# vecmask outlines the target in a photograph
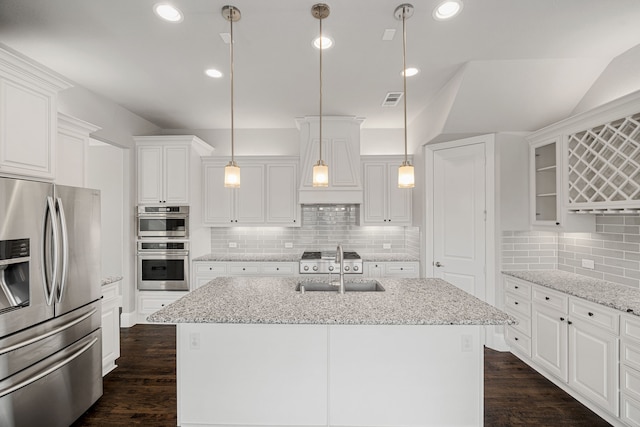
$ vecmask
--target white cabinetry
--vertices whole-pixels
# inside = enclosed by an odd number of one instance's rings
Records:
[[[114,363],[120,356],[120,308],[122,305],[122,299],[120,289],[120,281],[112,283],[102,286],[102,373],[103,377],[118,366]]]
[[[167,291],[137,291],[137,311],[138,319],[137,323],[147,323],[146,317],[151,314],[176,301],[187,294],[189,292]]]
[[[640,426],[640,317],[624,313],[621,317],[621,321],[620,365],[620,417],[627,425],[635,427]]]
[[[397,179],[398,167],[405,158],[401,156],[385,156],[383,161],[380,156],[362,156],[363,185],[364,189],[363,204],[361,211],[361,225],[376,225],[409,226],[412,222],[412,190],[398,188]]]
[[[58,120],[57,113],[57,92],[71,87],[69,83],[51,74],[42,68],[28,62],[10,52],[0,49],[0,174],[19,177],[24,176],[53,180],[55,176],[56,137]]]
[[[280,276],[293,276],[298,274],[299,262],[259,262],[219,261],[193,261],[193,282],[195,289],[218,277],[225,276],[259,276],[263,277]]]
[[[419,262],[403,262],[393,261],[391,262],[363,262],[364,275],[367,277],[410,278],[419,278]]]
[[[200,155],[209,155],[214,149],[196,136],[155,136],[135,137],[137,161],[137,198],[139,204],[156,204],[160,203],[181,204],[189,204],[191,200],[192,173],[191,169],[199,165],[197,160]]]
[[[87,179],[88,149],[90,134],[101,128],[63,113],[58,113],[58,136],[56,148],[56,173],[55,182],[58,184],[79,187],[85,187]]]
[[[621,356],[618,351],[620,316],[619,312],[608,307],[521,280],[505,276],[505,310],[519,320],[520,324],[506,327],[507,341],[519,356],[536,368],[551,375],[568,392],[584,398],[595,406],[589,406],[617,418],[619,414],[619,359],[624,363],[624,342]],[[630,391],[627,401],[622,396],[623,418],[625,404],[633,406],[635,397]],[[529,324],[526,314],[529,309],[527,298],[529,291],[531,296],[531,319]],[[527,327],[531,332],[531,352],[527,352]],[[629,409],[632,418],[640,406]],[[640,321],[638,321],[636,332],[640,335]],[[638,351],[638,367],[640,367],[640,345]],[[620,374],[624,383],[623,371]],[[628,327],[633,334],[634,328]],[[640,380],[640,371],[637,376]]]
[[[287,226],[300,226],[300,207],[297,201],[297,159],[270,159],[262,157],[236,157],[241,171],[241,185],[239,189],[224,188],[224,168],[227,162],[216,158],[206,158],[202,160],[203,185],[204,189],[204,224],[211,226],[262,226],[266,225]]]

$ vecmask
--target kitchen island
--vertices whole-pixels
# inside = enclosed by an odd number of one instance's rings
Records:
[[[152,322],[177,323],[178,425],[186,426],[478,426],[483,421],[483,325],[512,324],[513,318],[440,279],[378,279],[385,292],[354,292],[343,295],[332,292],[298,292],[294,289],[301,278],[227,278],[216,279],[149,317]]]

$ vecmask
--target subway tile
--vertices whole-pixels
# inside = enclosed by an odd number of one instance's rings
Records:
[[[602,248],[603,246],[603,241],[594,240],[588,239],[576,239],[575,241],[575,245],[577,246],[592,247],[597,247]]]
[[[565,265],[558,265],[557,269],[560,270],[568,272],[575,273],[575,269],[573,267]]]
[[[640,244],[636,243],[630,243],[610,242],[604,242],[604,248],[611,249],[623,250],[624,251],[639,252],[640,250]]]
[[[621,276],[625,275],[624,274],[624,269],[620,267],[616,267],[605,265],[600,264],[596,264],[595,267],[595,271],[601,272],[603,273],[616,275]]]
[[[625,216],[625,225],[640,225],[640,216],[634,215],[636,216]]]
[[[624,252],[619,250],[605,249],[593,248],[592,250],[592,254],[612,258],[623,259],[624,257]]]
[[[514,244],[514,250],[527,251],[535,250],[539,250],[540,249],[540,245],[538,244],[526,243],[524,244]]]
[[[604,232],[604,226],[602,225],[596,225],[596,231],[597,233],[601,233]]]
[[[556,238],[554,237],[533,237],[529,239],[529,243],[539,243],[541,244],[556,243]]]
[[[603,280],[605,274],[591,270],[581,268],[577,267],[579,268],[575,268],[575,273],[578,274],[585,276]]]
[[[528,270],[528,264],[511,264],[507,265],[504,265],[503,268],[506,271],[513,271],[524,270]]]
[[[573,259],[575,258],[575,254],[574,252],[564,251],[558,251],[558,257],[562,257],[566,259]]]
[[[624,276],[627,277],[636,279],[640,279],[640,270],[626,269],[624,271]]]
[[[603,278],[604,280],[624,285],[636,288],[638,288],[640,284],[640,282],[638,279],[634,279],[625,277],[618,276],[605,274]]]
[[[557,268],[557,264],[530,264],[529,266],[529,270],[553,270]]]
[[[526,264],[537,263],[539,262],[539,258],[537,257],[515,257],[514,259],[514,263],[521,264]]]
[[[619,259],[611,258],[605,258],[604,260],[604,264],[614,266],[623,267],[621,268],[640,270],[640,262],[635,261],[631,261]]]
[[[592,249],[590,248],[583,247],[570,245],[566,245],[565,248],[566,251],[571,252],[583,254],[591,254]]]
[[[637,234],[639,234],[640,232],[640,226],[636,226],[610,225],[605,225],[604,228],[604,232],[611,233]]]
[[[558,244],[556,243],[552,243],[548,244],[540,244],[539,247],[540,250],[557,250],[558,248]]]
[[[625,242],[640,243],[640,235],[636,234],[625,234],[624,236],[624,240]]]
[[[620,225],[624,224],[624,217],[615,215],[596,215],[595,221],[596,220],[597,225],[601,224],[604,225],[620,224]]]
[[[596,240],[611,241],[617,241],[621,242],[624,238],[624,234],[602,233],[591,233],[591,238]]]
[[[640,253],[632,252],[625,252],[625,259],[628,260],[636,261],[640,261]]]

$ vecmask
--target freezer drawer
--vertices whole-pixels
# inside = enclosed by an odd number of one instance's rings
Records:
[[[101,356],[101,330],[99,329],[64,349],[18,373],[0,382],[0,418],[7,426],[24,427],[33,426],[64,427],[68,426],[79,417],[102,395]]]

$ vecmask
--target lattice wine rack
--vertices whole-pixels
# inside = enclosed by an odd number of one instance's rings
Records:
[[[640,212],[640,112],[639,113],[570,135],[568,139],[568,194],[569,210],[576,212]]]

